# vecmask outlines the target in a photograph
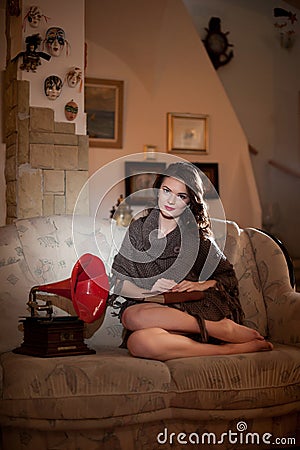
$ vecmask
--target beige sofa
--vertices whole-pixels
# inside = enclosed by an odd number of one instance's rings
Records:
[[[0,297],[1,395],[0,417],[4,450],[72,450],[121,449],[127,450],[171,448],[263,449],[299,445],[300,389],[300,293],[296,293],[291,286],[285,257],[276,243],[262,232],[252,229],[240,229],[235,223],[227,222],[227,228],[216,228],[218,243],[224,242],[224,229],[227,235],[225,253],[234,265],[239,279],[240,294],[248,325],[259,330],[273,342],[275,349],[271,352],[224,356],[186,358],[161,362],[130,357],[126,349],[117,348],[121,341],[122,328],[112,309],[108,307],[104,320],[86,326],[87,344],[98,353],[90,355],[44,358],[16,354],[10,351],[21,344],[23,337],[18,320],[20,316],[28,315],[26,304],[31,286],[68,278],[78,255],[87,252],[99,252],[109,272],[113,258],[123,238],[125,229],[116,226],[114,222],[64,216],[52,216],[41,218],[23,219],[0,229]],[[72,310],[70,301],[54,297],[56,314],[60,315]]]

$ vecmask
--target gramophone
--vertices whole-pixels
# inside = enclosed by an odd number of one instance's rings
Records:
[[[20,347],[16,348],[13,352],[32,356],[47,357],[78,355],[95,353],[95,351],[88,348],[84,341],[84,323],[92,323],[102,317],[105,312],[109,289],[109,281],[102,260],[94,255],[87,253],[79,258],[72,269],[71,278],[49,284],[31,287],[28,304],[30,311],[30,316],[22,319],[24,331],[24,340]],[[41,304],[37,297],[39,293],[55,294],[71,300],[77,316],[54,316],[51,300],[46,299],[45,304]],[[44,317],[38,314],[43,311]]]

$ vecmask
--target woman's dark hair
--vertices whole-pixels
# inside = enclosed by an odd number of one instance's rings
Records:
[[[204,191],[199,169],[191,163],[185,162],[171,163],[164,172],[157,175],[156,179],[153,185],[153,188],[160,189],[164,179],[167,177],[175,178],[181,181],[185,184],[190,199],[189,208],[195,218],[202,236],[209,236],[211,233],[210,222],[205,201],[204,200]]]

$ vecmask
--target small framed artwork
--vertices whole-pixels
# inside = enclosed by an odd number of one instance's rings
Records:
[[[202,176],[202,179],[204,187],[205,199],[209,199],[218,198],[219,192],[219,182],[218,163],[201,163],[193,162],[193,164],[206,176]]]
[[[191,114],[167,113],[167,140],[168,138],[167,147],[169,152],[180,153],[195,153],[208,154],[208,116],[200,114]]]
[[[163,173],[166,167],[166,164],[161,162],[133,162],[125,161],[125,187],[126,201],[132,205],[148,205],[153,204],[155,197],[152,188],[157,174]]]
[[[124,82],[119,80],[100,79],[92,78],[85,78],[85,111],[87,115],[87,133],[89,137],[90,146],[97,147],[122,148],[123,108]]]

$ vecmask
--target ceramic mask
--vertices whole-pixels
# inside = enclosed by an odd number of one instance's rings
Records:
[[[69,87],[74,88],[76,87],[78,83],[82,80],[82,72],[80,68],[78,67],[73,67],[67,74],[67,83]]]
[[[31,6],[28,13],[27,18],[30,27],[34,28],[38,28],[39,25],[43,16],[43,15],[39,7],[35,6]]]
[[[73,121],[77,117],[78,111],[78,105],[72,100],[65,105],[65,115],[68,121]]]
[[[63,29],[58,27],[52,27],[47,30],[46,35],[46,39],[45,37],[47,51],[53,56],[60,56],[65,45],[66,44],[65,33]]]
[[[45,95],[47,96],[49,100],[55,100],[60,96],[63,84],[61,79],[59,77],[55,75],[51,75],[45,79],[44,86]]]

